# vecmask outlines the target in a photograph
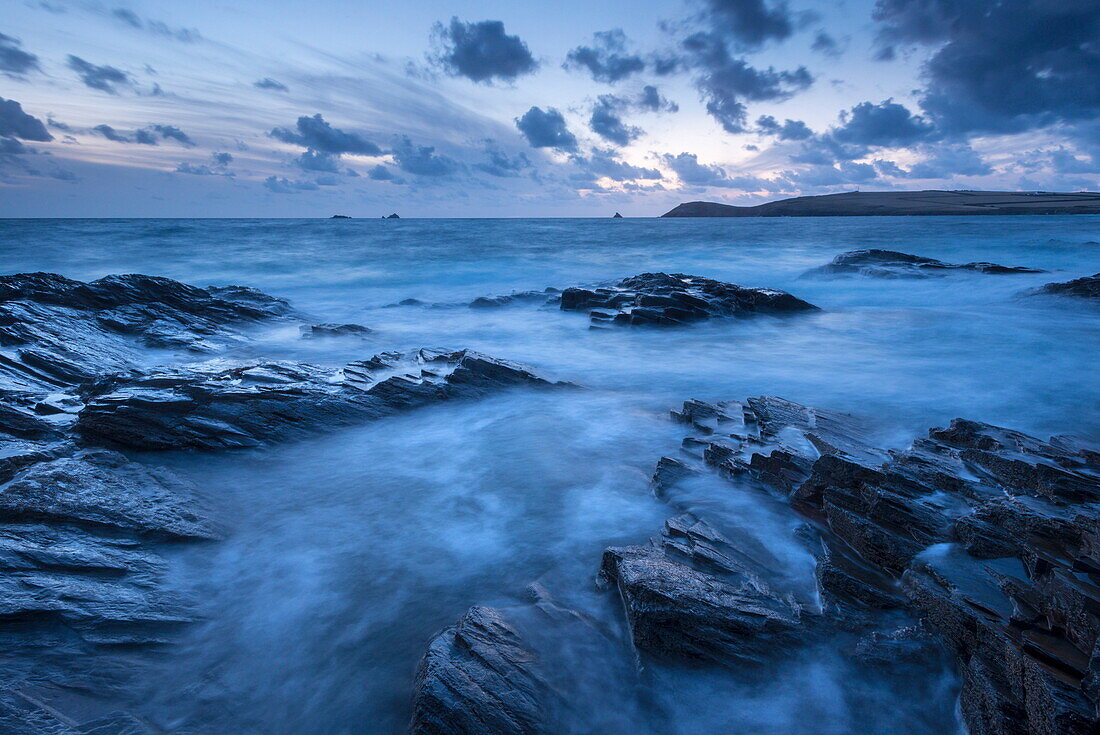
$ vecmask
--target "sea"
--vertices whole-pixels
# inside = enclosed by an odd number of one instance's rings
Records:
[[[542,374],[584,386],[579,391],[516,391],[480,400],[438,405],[356,427],[321,432],[313,439],[246,452],[133,454],[141,462],[169,467],[194,482],[222,528],[223,541],[165,547],[175,590],[196,602],[199,620],[154,654],[119,651],[88,653],[87,669],[139,672],[119,679],[117,695],[166,733],[246,735],[340,735],[405,732],[417,663],[434,633],[458,620],[472,605],[527,605],[533,585],[620,636],[623,655],[631,656],[619,606],[596,583],[603,548],[644,542],[675,513],[692,512],[721,530],[769,548],[792,584],[813,590],[813,557],[799,537],[797,518],[772,497],[716,479],[697,482],[670,503],[655,496],[649,480],[658,458],[677,455],[685,430],[668,418],[687,399],[714,401],[771,395],[860,416],[872,426],[880,446],[900,449],[929,429],[961,416],[1039,435],[1071,434],[1100,442],[1100,305],[1070,298],[1030,295],[1030,288],[1100,272],[1100,216],[688,219],[236,219],[0,220],[0,273],[51,271],[84,281],[119,272],[161,275],[197,285],[249,285],[288,299],[313,321],[361,323],[374,331],[363,340],[302,340],[293,324],[263,328],[231,357],[289,359],[336,366],[380,352],[420,347],[465,347],[531,365]],[[842,641],[825,638],[763,670],[719,670],[640,660],[629,677],[614,658],[560,640],[555,662],[585,696],[569,696],[557,716],[560,732],[692,735],[710,733],[836,734],[961,732],[956,711],[958,681],[950,666],[917,681],[878,676],[853,666]],[[591,284],[661,270],[789,291],[821,308],[813,314],[714,321],[679,329],[590,329],[586,316],[528,302],[486,310],[467,306],[476,297]],[[896,250],[957,263],[980,261],[1045,269],[1043,274],[993,275],[962,271],[930,279],[806,278],[802,274],[846,251],[865,248]]]

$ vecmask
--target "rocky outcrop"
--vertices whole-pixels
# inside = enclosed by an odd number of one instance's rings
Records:
[[[972,262],[960,264],[949,263],[931,258],[893,251],[877,249],[866,249],[846,252],[835,257],[829,264],[807,271],[802,277],[864,276],[882,278],[921,278],[938,277],[959,271],[969,271],[995,275],[1041,273],[1046,271],[1026,267],[1006,266],[985,262]]]
[[[514,386],[547,387],[559,385],[539,377],[524,366],[465,350],[424,349],[408,353],[383,353],[337,370],[302,363],[262,362],[227,367],[217,364],[160,370],[138,377],[123,376],[104,379],[86,387],[86,405],[79,415],[76,427],[84,441],[140,449],[196,448],[211,449],[251,447],[309,435],[321,429],[344,426],[381,417],[442,400],[475,397]]]
[[[500,610],[487,607],[472,607],[455,626],[444,629],[432,640],[417,669],[414,685],[413,713],[410,731],[413,735],[471,735],[475,733],[491,733],[503,735],[528,735],[544,731],[546,683],[535,670],[536,656],[526,647],[519,634]]]
[[[51,391],[81,383],[106,372],[132,369],[144,348],[209,354],[227,345],[243,342],[239,327],[290,314],[289,303],[250,288],[236,286],[201,289],[164,278],[139,275],[109,276],[86,284],[47,272],[0,276],[0,384],[14,390],[37,392]]]
[[[710,279],[676,273],[645,273],[624,279],[606,287],[592,289],[575,287],[566,289],[561,295],[561,309],[567,311],[583,311],[588,313],[593,325],[613,325],[634,326],[647,325],[674,326],[716,318],[766,314],[784,314],[818,310],[814,306],[785,292],[771,289],[745,287]]]
[[[543,290],[534,290],[515,292],[499,295],[478,297],[469,303],[470,308],[495,308],[520,304],[552,305],[557,304],[561,293],[559,289],[549,287]]]
[[[1064,282],[1049,283],[1035,290],[1034,293],[1049,295],[1056,295],[1090,299],[1100,299],[1100,273]]]
[[[875,448],[867,428],[852,416],[813,409],[773,397],[715,404],[690,401],[672,416],[692,427],[688,459],[662,460],[665,482],[704,467],[785,497],[812,524],[819,548],[817,575],[825,616],[849,627],[887,621],[899,610],[917,614],[953,655],[962,680],[961,709],[970,733],[985,735],[1045,734],[1074,735],[1095,732],[1100,713],[1100,509],[1100,453],[1064,436],[1044,441],[1016,431],[958,418],[903,450],[887,452]],[[918,634],[900,640],[871,636],[862,647],[868,662],[910,655],[928,657],[927,642]],[[696,625],[690,606],[683,625]]]

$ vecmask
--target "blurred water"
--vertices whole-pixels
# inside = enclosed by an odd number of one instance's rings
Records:
[[[683,432],[666,420],[667,410],[692,397],[719,401],[768,394],[865,415],[875,422],[884,445],[900,446],[929,427],[962,415],[1040,434],[1073,433],[1100,440],[1100,383],[1095,374],[1100,308],[1071,300],[1020,297],[1029,286],[1100,272],[1100,217],[1037,217],[666,220],[18,220],[0,221],[0,272],[48,270],[84,280],[122,271],[164,275],[200,285],[241,283],[288,298],[321,321],[356,321],[377,330],[366,341],[300,340],[291,327],[264,331],[246,354],[337,364],[379,351],[425,345],[464,346],[523,362],[591,389],[562,395],[513,393],[478,402],[443,406],[257,453],[151,456],[192,478],[219,511],[228,539],[173,552],[177,584],[197,594],[206,621],[151,663],[134,695],[152,718],[170,731],[328,734],[400,732],[406,721],[413,668],[430,636],[474,604],[520,604],[528,584],[538,579],[559,598],[613,627],[619,626],[612,602],[593,588],[601,550],[608,544],[642,542],[675,510],[696,510],[727,532],[772,550],[786,584],[797,591],[812,589],[812,559],[794,537],[795,520],[770,498],[713,479],[685,488],[671,506],[652,497],[647,478],[659,456],[675,453]],[[876,681],[838,658],[833,642],[765,675],[650,669],[644,680],[632,681],[609,652],[596,656],[582,645],[555,655],[576,668],[573,680],[601,693],[586,707],[579,703],[564,731],[618,733],[804,732],[811,721],[824,733],[941,732],[953,721],[954,680],[949,673],[920,682]],[[585,317],[530,305],[491,310],[385,306],[407,298],[448,303],[524,289],[581,284],[654,270],[677,271],[787,290],[823,308],[819,314],[713,323],[682,330],[588,330]],[[927,280],[801,280],[798,275],[843,251],[865,247],[887,248],[959,262],[979,260],[1046,268],[1050,274],[1005,276],[962,274]],[[650,706],[637,708],[639,687]]]

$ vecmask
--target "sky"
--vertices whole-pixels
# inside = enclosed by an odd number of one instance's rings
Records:
[[[656,216],[684,201],[704,200],[747,205],[791,196],[889,189],[1097,190],[1100,186],[1100,0],[626,0],[534,2],[410,0],[403,2],[252,0],[231,1],[5,0],[0,20],[0,217],[376,217],[389,214],[426,217]]]

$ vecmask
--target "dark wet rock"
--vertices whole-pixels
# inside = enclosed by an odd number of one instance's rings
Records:
[[[306,339],[334,337],[356,337],[361,338],[370,334],[374,331],[362,325],[351,323],[324,323],[311,325],[301,325],[300,330],[301,336]]]
[[[410,733],[414,735],[471,735],[475,733],[526,734],[541,732],[546,716],[543,707],[546,684],[535,671],[536,657],[524,644],[518,633],[501,611],[487,607],[474,607],[454,626],[445,629],[433,639],[419,665],[415,677],[413,711]]]
[[[600,579],[616,589],[622,602],[632,638],[637,649],[658,657],[697,663],[709,662],[730,666],[760,664],[783,653],[784,649],[796,643],[802,631],[801,610],[798,604],[771,591],[745,558],[713,528],[691,516],[669,519],[663,533],[645,546],[611,547],[604,552]]]
[[[1064,282],[1048,283],[1032,292],[1039,294],[1069,296],[1090,299],[1100,299],[1100,273]]]
[[[972,262],[960,264],[947,263],[936,259],[899,252],[879,249],[866,249],[846,252],[835,257],[831,263],[808,271],[802,276],[865,276],[883,278],[923,278],[944,276],[953,271],[970,271],[988,274],[1012,274],[1043,273],[1043,270],[1025,267],[1006,266],[985,262]]]
[[[506,388],[518,386],[543,387],[558,385],[539,377],[524,366],[465,350],[424,349],[408,353],[383,353],[336,371],[307,364],[283,362],[251,363],[227,368],[218,364],[164,370],[133,379],[106,380],[90,388],[87,405],[80,413],[76,427],[85,441],[143,449],[195,448],[208,449],[252,447],[287,439],[304,437],[322,429],[358,423],[443,400],[477,397]]]
[[[941,669],[944,663],[944,650],[940,641],[919,623],[902,627],[888,631],[873,631],[860,639],[854,651],[855,658],[865,665],[888,670],[898,667],[909,669],[920,668],[936,670]]]
[[[817,576],[826,616],[842,627],[867,626],[906,612],[921,616],[925,629],[946,643],[954,656],[962,682],[961,709],[970,732],[985,735],[1045,734],[1074,735],[1095,732],[1100,704],[1100,452],[1067,436],[1044,441],[1017,431],[960,418],[930,432],[902,452],[875,449],[872,433],[855,418],[770,398],[716,404],[689,401],[673,416],[693,428],[685,447],[706,446],[702,456],[723,475],[757,482],[762,489],[785,492],[793,508],[812,522],[823,551],[818,553]],[[892,636],[865,638],[855,653],[869,665],[905,666],[911,657],[920,662],[935,652],[925,641]]]
[[[674,326],[716,318],[766,314],[784,314],[817,310],[814,306],[785,292],[771,289],[749,288],[710,279],[676,273],[646,273],[621,280],[611,286],[592,289],[573,287],[561,293],[561,309],[567,311],[583,311],[589,313],[593,325],[611,324],[631,326],[648,325]]]
[[[103,373],[129,369],[139,361],[143,347],[207,353],[244,340],[238,328],[291,313],[290,304],[254,289],[236,286],[201,289],[164,278],[138,275],[109,276],[86,284],[54,274],[33,273],[0,276],[0,348],[0,378],[11,390],[52,391],[81,383]]]
[[[33,520],[103,526],[135,532],[182,538],[209,538],[215,535],[209,521],[201,515],[193,489],[170,474],[145,468],[114,452],[101,450],[84,450],[68,456],[33,464],[0,487],[0,520]]]

